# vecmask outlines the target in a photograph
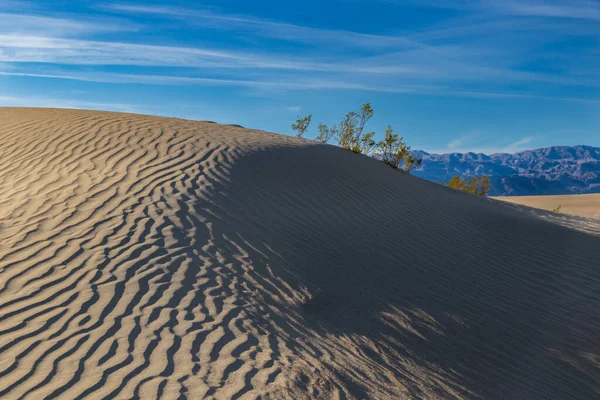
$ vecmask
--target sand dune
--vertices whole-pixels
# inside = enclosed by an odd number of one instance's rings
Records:
[[[600,194],[585,194],[581,195],[566,195],[544,196],[518,196],[496,197],[496,199],[550,211],[555,209],[560,205],[560,212],[573,215],[592,218],[600,218]]]
[[[561,216],[563,225],[545,220],[523,207],[466,194],[395,171],[378,161],[333,147],[284,136],[209,123],[126,114],[65,110],[0,108],[0,398],[23,399],[159,398],[163,399],[378,398],[592,399],[600,397],[600,237],[570,228],[584,220]]]

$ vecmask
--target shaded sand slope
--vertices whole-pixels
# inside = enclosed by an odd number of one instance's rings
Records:
[[[561,205],[560,212],[563,213],[593,218],[600,218],[600,194],[585,194],[581,195],[567,195],[545,196],[517,196],[495,197],[500,200],[551,211]]]
[[[537,218],[526,208],[462,193],[390,169],[377,161],[336,148],[294,138],[214,124],[125,114],[48,109],[0,109],[0,398],[49,399],[122,398],[198,399],[307,398],[594,398],[600,396],[600,237]]]

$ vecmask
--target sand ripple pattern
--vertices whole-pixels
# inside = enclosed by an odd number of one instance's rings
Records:
[[[391,398],[591,398],[600,396],[600,237],[541,220],[508,205],[455,192],[402,174],[365,157],[287,137],[209,123],[124,114],[50,109],[1,109],[0,118],[0,399],[118,399]]]

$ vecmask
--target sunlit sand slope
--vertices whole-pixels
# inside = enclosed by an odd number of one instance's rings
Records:
[[[559,212],[585,217],[596,218],[600,218],[600,194],[586,194],[582,195],[566,195],[544,196],[516,196],[496,197],[496,199],[546,210],[554,210],[560,206]]]
[[[543,220],[522,207],[459,192],[398,172],[375,160],[337,148],[284,136],[208,123],[125,114],[49,109],[0,109],[0,399],[123,399],[384,398],[588,399],[600,397],[600,237]]]

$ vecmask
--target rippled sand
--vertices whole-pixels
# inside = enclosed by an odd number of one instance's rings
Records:
[[[396,171],[377,161],[335,147],[279,135],[210,123],[125,114],[69,110],[0,108],[0,399],[124,399],[385,398],[588,399],[600,397],[600,240],[592,220],[585,220],[590,229],[578,231],[584,220],[561,215],[561,220],[545,219],[523,207],[458,192]]]

